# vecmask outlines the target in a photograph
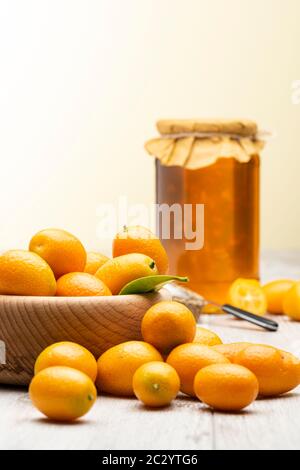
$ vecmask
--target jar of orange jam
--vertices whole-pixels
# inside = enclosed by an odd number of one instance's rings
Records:
[[[148,141],[145,146],[147,151],[156,158],[156,196],[158,207],[181,207],[182,211],[177,216],[170,210],[170,217],[158,217],[158,231],[169,256],[171,274],[187,275],[190,280],[189,287],[208,299],[225,303],[229,285],[238,277],[259,279],[259,171],[260,161],[259,154],[264,145],[257,135],[257,126],[253,121],[238,120],[166,120],[157,122],[157,128],[160,133],[160,137]],[[182,227],[189,227],[189,233],[194,232],[201,240],[193,243],[187,239],[186,230],[178,231],[178,218],[182,217],[181,222]],[[196,217],[202,213],[199,221]]]

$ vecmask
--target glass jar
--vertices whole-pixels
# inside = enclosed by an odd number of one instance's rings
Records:
[[[159,121],[157,127],[162,134],[160,138],[149,141],[146,145],[148,152],[156,157],[156,198],[159,205],[166,204],[170,207],[177,203],[182,209],[182,227],[188,226],[196,232],[200,222],[204,243],[195,250],[187,238],[184,229],[181,236],[174,237],[176,226],[175,216],[164,218],[160,216],[158,230],[160,236],[170,230],[170,237],[161,238],[169,256],[171,274],[188,275],[190,280],[189,287],[208,299],[223,303],[226,299],[228,287],[238,277],[259,279],[259,152],[264,144],[257,139],[257,125],[250,121]],[[203,204],[204,218],[200,221],[196,220],[196,207]]]

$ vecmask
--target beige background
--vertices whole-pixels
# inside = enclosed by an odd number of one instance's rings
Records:
[[[32,233],[47,226],[59,226],[74,232],[90,247],[108,250],[110,244],[97,236],[97,210],[102,202],[117,202],[119,195],[126,195],[131,203],[150,203],[154,196],[154,179],[153,162],[143,151],[143,142],[156,134],[154,124],[157,118],[206,116],[243,117],[256,119],[262,127],[274,130],[277,136],[268,145],[263,157],[262,178],[262,246],[269,249],[300,249],[300,180],[300,106],[292,103],[292,83],[300,78],[300,0],[294,0],[78,0],[32,1],[1,0],[0,7],[0,133],[1,181],[0,188],[1,248],[25,246]]]

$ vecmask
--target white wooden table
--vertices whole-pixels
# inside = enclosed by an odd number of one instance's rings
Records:
[[[33,408],[24,389],[1,386],[0,391],[0,449],[150,449],[186,449],[300,449],[300,388],[282,398],[258,400],[241,414],[226,414],[211,411],[199,402],[183,396],[179,397],[170,408],[162,410],[146,410],[137,400],[115,398],[100,396],[91,412],[83,419],[73,424],[56,424],[45,419]],[[224,342],[241,341],[248,341],[264,342],[278,346],[300,355],[300,323],[294,323],[284,318],[280,319],[280,330],[276,333],[268,333],[246,323],[230,319],[226,316],[206,316],[201,318],[201,323],[211,328],[221,336]],[[263,280],[291,277],[300,280],[300,253],[270,254],[264,255],[262,270]]]

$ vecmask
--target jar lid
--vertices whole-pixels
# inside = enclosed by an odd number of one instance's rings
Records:
[[[188,134],[188,135],[195,134],[226,135],[255,137],[257,133],[257,124],[250,120],[241,120],[219,119],[195,119],[191,120],[159,120],[157,123],[157,128],[161,135],[165,135]]]
[[[248,162],[253,155],[258,155],[264,146],[264,137],[258,134],[257,124],[249,120],[232,120],[220,119],[208,120],[197,119],[193,120],[161,120],[157,122],[157,128],[162,136],[146,141],[145,148],[149,154],[155,156],[164,166],[180,166],[189,169],[196,169],[208,166],[213,164],[220,158],[234,158],[240,162]]]

